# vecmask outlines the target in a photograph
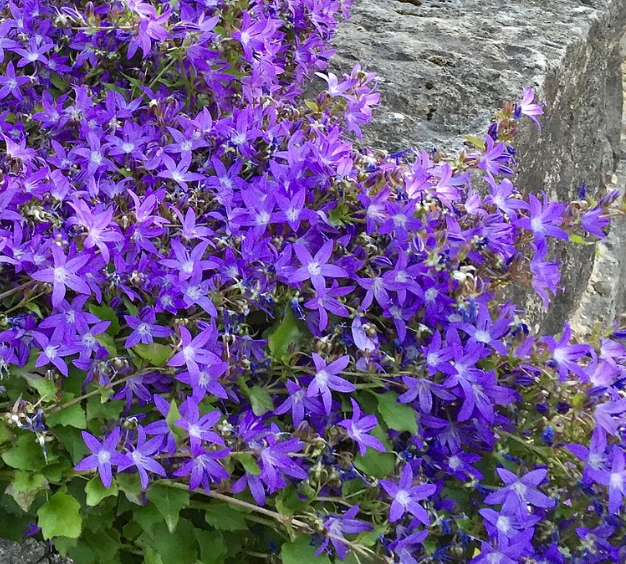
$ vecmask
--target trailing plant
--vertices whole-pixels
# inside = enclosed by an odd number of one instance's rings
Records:
[[[80,564],[309,563],[434,562],[587,564],[625,561],[625,454],[624,331],[577,340],[567,322],[558,336],[532,333],[519,306],[505,300],[503,290],[524,285],[534,288],[546,308],[559,287],[559,265],[552,257],[550,238],[584,245],[589,237],[604,237],[617,191],[564,204],[517,190],[512,181],[518,120],[543,114],[529,87],[520,102],[503,106],[484,137],[467,137],[467,149],[453,158],[414,149],[391,155],[361,146],[361,130],[378,102],[374,76],[357,66],[341,78],[326,70],[337,16],[346,16],[350,1],[314,0],[95,1],[75,3],[18,0],[0,5],[0,309],[0,534],[11,539],[34,534]],[[303,100],[303,90],[317,74],[324,89],[315,99]]]

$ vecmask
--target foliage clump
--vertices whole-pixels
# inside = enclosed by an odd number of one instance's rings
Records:
[[[0,309],[0,508],[2,536],[36,535],[82,564],[134,563],[169,564],[264,562],[526,563],[586,564],[625,561],[625,351],[619,331],[577,343],[567,323],[560,337],[531,333],[519,307],[502,299],[502,287],[531,285],[547,307],[561,276],[547,244],[552,237],[585,245],[584,235],[603,237],[615,191],[595,202],[588,194],[566,204],[519,192],[510,180],[516,160],[512,143],[523,115],[536,121],[543,111],[529,88],[520,103],[504,105],[484,138],[468,137],[468,149],[453,159],[414,149],[391,155],[361,147],[358,139],[378,100],[374,76],[357,66],[342,78],[326,71],[337,16],[346,16],[351,3],[334,0],[230,0],[66,2],[21,0],[2,3],[0,31]],[[301,100],[304,88],[317,74],[325,88],[314,100]]]

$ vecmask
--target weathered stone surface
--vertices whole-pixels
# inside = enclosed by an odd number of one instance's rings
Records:
[[[51,554],[46,543],[39,542],[31,538],[25,539],[23,543],[0,538],[0,564],[74,564],[71,560],[64,558],[57,554]]]
[[[412,146],[457,150],[463,147],[463,135],[485,131],[491,115],[505,101],[518,99],[524,86],[532,85],[547,105],[541,135],[531,122],[525,124],[517,141],[520,166],[515,184],[523,191],[544,191],[563,200],[575,197],[582,182],[598,195],[609,185],[620,156],[620,134],[622,110],[622,93],[620,40],[626,28],[626,0],[449,0],[357,0],[351,19],[341,25],[334,44],[337,50],[333,65],[335,71],[346,72],[357,62],[379,75],[382,106],[375,115],[374,123],[365,130],[364,143],[393,151]],[[571,317],[588,285],[594,261],[594,247],[558,246],[557,257],[564,262],[563,291],[555,300],[548,315],[532,299],[527,305],[531,318],[548,331],[559,331],[564,320]],[[616,259],[622,269],[626,263],[626,253]]]
[[[45,545],[32,539],[28,539],[21,543],[16,542],[3,539],[0,539],[0,563],[5,564],[47,564],[46,554],[47,552]]]

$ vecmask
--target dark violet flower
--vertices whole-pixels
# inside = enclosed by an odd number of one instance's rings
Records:
[[[357,443],[360,454],[364,457],[368,446],[374,449],[383,452],[387,451],[385,447],[376,437],[374,437],[368,433],[379,423],[374,415],[369,415],[361,417],[362,413],[357,402],[351,397],[352,408],[353,408],[352,418],[341,421],[339,425],[343,427],[348,431],[348,435]]]
[[[51,337],[49,338],[43,333],[37,331],[34,334],[35,339],[41,348],[41,352],[37,358],[35,366],[40,367],[50,364],[54,365],[63,375],[67,377],[69,373],[67,363],[62,358],[74,354],[75,350],[65,344],[65,333],[62,325],[57,327]]]
[[[116,450],[120,439],[121,432],[118,426],[105,439],[102,443],[89,433],[82,430],[82,437],[92,454],[80,461],[75,467],[78,471],[92,470],[97,468],[103,484],[106,488],[110,488],[112,481],[112,466],[128,466],[130,461],[127,455],[121,453]]]
[[[406,463],[404,467],[398,484],[389,480],[381,480],[380,485],[393,500],[391,506],[389,518],[391,522],[397,521],[407,512],[411,513],[418,520],[424,525],[428,525],[430,521],[427,512],[418,502],[427,498],[434,494],[438,488],[434,485],[427,484],[413,485],[414,477],[410,463]]]

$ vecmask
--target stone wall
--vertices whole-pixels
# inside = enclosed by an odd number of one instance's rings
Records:
[[[546,105],[541,135],[530,121],[524,125],[517,143],[520,166],[515,183],[524,192],[546,191],[549,196],[565,200],[575,197],[582,182],[595,194],[602,194],[611,183],[619,161],[622,109],[622,80],[620,66],[623,56],[619,43],[626,29],[626,0],[356,0],[351,20],[341,25],[335,43],[337,51],[332,64],[336,72],[345,72],[358,62],[379,75],[382,105],[364,135],[364,143],[393,151],[416,145],[426,149],[438,147],[457,152],[463,145],[463,135],[485,132],[493,111],[507,101],[519,99],[523,86],[533,86]],[[531,320],[545,331],[558,332],[564,320],[573,317],[588,287],[594,263],[595,247],[556,245],[555,252],[564,265],[562,282],[565,290],[554,299],[550,312],[544,312],[538,301],[517,295],[518,300],[525,301]],[[612,272],[611,300],[614,305],[623,298],[616,296],[626,261],[619,237],[611,249],[620,268],[617,279]]]

